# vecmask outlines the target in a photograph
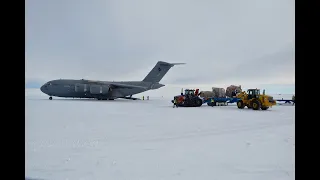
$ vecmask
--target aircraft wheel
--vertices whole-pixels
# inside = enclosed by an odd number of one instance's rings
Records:
[[[49,97],[49,100],[52,100],[52,97]]]

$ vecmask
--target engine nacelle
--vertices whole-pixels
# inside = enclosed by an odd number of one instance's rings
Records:
[[[86,92],[87,90],[88,85],[86,84],[76,84],[75,87],[75,92]]]
[[[109,87],[111,86],[105,85],[91,85],[90,88],[90,93],[93,94],[106,94],[108,93],[110,88]]]

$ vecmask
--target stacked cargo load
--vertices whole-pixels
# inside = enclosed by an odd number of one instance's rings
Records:
[[[207,99],[214,96],[214,93],[211,91],[201,91],[199,94],[199,96],[205,99]]]
[[[228,87],[227,86],[226,92],[226,96],[229,97],[235,97],[237,93],[238,93],[242,92],[241,85],[238,86],[232,85]]]
[[[218,87],[212,87],[212,91],[201,91],[199,94],[199,96],[205,99],[212,98],[219,98],[234,97],[237,95],[235,94],[242,92],[241,85],[237,86],[236,85],[232,85],[228,87],[227,88],[227,89],[222,88]]]
[[[226,96],[226,92],[224,88],[222,88],[212,87],[213,96],[211,97],[220,98],[225,98]]]

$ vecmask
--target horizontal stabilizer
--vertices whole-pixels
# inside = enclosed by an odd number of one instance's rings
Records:
[[[183,65],[187,63],[171,63],[169,64],[176,65]]]

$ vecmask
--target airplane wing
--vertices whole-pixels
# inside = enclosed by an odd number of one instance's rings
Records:
[[[136,88],[147,89],[147,87],[141,86],[132,85],[128,84],[121,83],[111,82],[100,81],[88,80],[88,82],[101,84],[108,85],[112,88],[114,89],[115,88]]]
[[[112,82],[107,84],[110,85],[111,88],[136,88],[147,89],[147,87],[142,86],[128,85],[130,84],[115,83]]]

